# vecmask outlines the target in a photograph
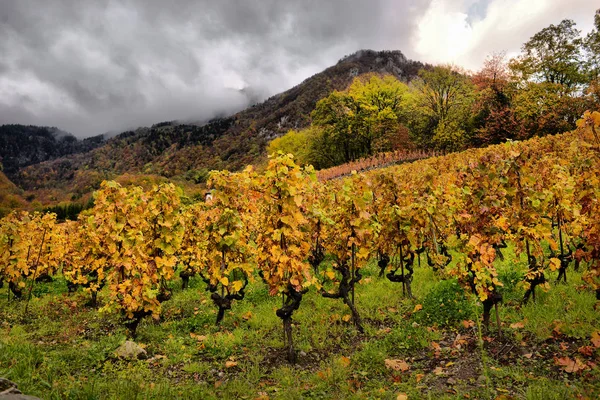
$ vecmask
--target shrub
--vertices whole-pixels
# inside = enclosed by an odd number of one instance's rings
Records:
[[[444,280],[440,282],[427,294],[422,303],[423,309],[415,314],[418,323],[435,324],[439,326],[448,326],[455,325],[461,321],[472,319],[474,314],[473,305],[467,297],[463,289],[458,283],[456,279]]]
[[[502,282],[503,286],[502,289],[507,292],[510,291],[514,291],[518,284],[522,282],[524,278],[524,274],[520,271],[512,269],[509,270],[499,271],[498,275],[498,279]]]

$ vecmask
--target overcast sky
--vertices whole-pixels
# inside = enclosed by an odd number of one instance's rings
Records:
[[[505,50],[510,55],[517,54],[522,44],[538,31],[565,18],[575,19],[579,29],[587,32],[592,29],[594,10],[600,6],[592,0],[208,0],[8,0],[0,0],[0,122],[56,126],[82,137],[170,120],[201,120],[243,109],[254,96],[264,98],[289,88],[359,49],[402,50],[409,58],[432,63],[454,63],[476,71],[488,53]]]

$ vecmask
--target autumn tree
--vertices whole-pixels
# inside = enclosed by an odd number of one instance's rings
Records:
[[[584,41],[584,48],[587,54],[587,69],[591,80],[598,80],[600,76],[600,9],[596,11],[594,19],[594,29],[590,32],[589,32]]]
[[[404,132],[401,128],[406,119],[405,112],[405,103],[409,95],[407,86],[392,76],[367,75],[355,79],[348,89],[344,91],[335,91],[317,103],[316,107],[312,114],[313,125],[321,129],[321,133],[316,142],[333,150],[328,161],[319,167],[327,167],[343,163],[381,151],[391,150],[398,141],[396,137]],[[408,142],[408,137],[402,140]]]
[[[56,221],[56,214],[50,214],[30,213],[22,211],[14,211],[0,221],[0,281],[7,281],[10,290],[16,299],[30,297],[32,288],[37,278],[44,275],[50,276],[55,273],[63,259],[66,239]]]
[[[311,267],[307,260],[310,253],[310,226],[304,214],[305,208],[305,191],[311,179],[316,179],[312,168],[302,169],[294,162],[292,156],[282,154],[275,158],[271,158],[264,174],[256,177],[255,185],[261,195],[257,200],[257,207],[256,262],[263,279],[268,286],[270,295],[283,295],[283,306],[276,311],[277,316],[282,319],[288,360],[293,363],[296,357],[293,345],[292,328],[292,313],[299,308],[303,296],[311,285],[315,283]]]
[[[561,133],[573,129],[576,122],[586,109],[586,102],[582,97],[563,94],[563,85],[547,82],[526,82],[515,94],[512,102],[515,116],[523,129],[521,138],[528,138],[534,136],[540,136]]]
[[[448,66],[438,66],[431,69],[424,69],[419,72],[419,78],[412,82],[412,90],[413,96],[411,106],[411,117],[409,121],[409,127],[417,142],[424,146],[454,150],[460,149],[467,145],[471,134],[470,112],[475,99],[475,87],[464,73]]]
[[[557,25],[553,24],[537,33],[522,46],[522,55],[511,61],[510,66],[513,73],[524,81],[543,82],[559,85],[563,88],[564,92],[568,93],[578,88],[585,82],[585,78],[582,57],[583,44],[579,30],[575,28],[576,22],[566,19]]]
[[[231,309],[234,300],[242,300],[245,295],[245,289],[253,272],[253,250],[250,244],[250,236],[251,232],[245,220],[249,217],[247,208],[242,205],[247,198],[240,198],[238,190],[242,181],[249,178],[250,170],[236,174],[225,171],[212,171],[207,185],[214,190],[212,197],[199,215],[192,212],[193,220],[188,220],[186,224],[196,233],[197,248],[188,250],[196,253],[195,259],[200,261],[200,267],[196,270],[203,279],[207,285],[207,289],[211,292],[211,298],[218,309],[216,324],[219,325],[223,318],[225,311]],[[194,246],[194,242],[188,244]]]
[[[594,20],[594,28],[586,37],[584,41],[584,47],[586,54],[586,67],[588,75],[590,81],[588,86],[585,91],[588,96],[589,105],[588,109],[596,109],[600,108],[600,10],[597,9]]]
[[[585,138],[590,143],[594,143],[595,147],[589,149],[592,153],[588,162],[592,163],[591,168],[585,173],[579,175],[579,179],[584,185],[585,190],[581,190],[578,200],[581,206],[581,214],[586,221],[581,235],[584,239],[584,246],[580,249],[584,251],[584,257],[589,263],[588,270],[584,273],[583,278],[594,289],[596,296],[596,300],[600,302],[600,221],[597,216],[600,211],[600,204],[597,200],[600,195],[600,178],[597,172],[600,167],[600,112],[586,112],[582,120],[578,121],[578,133]]]
[[[373,238],[372,216],[370,212],[370,207],[373,200],[373,195],[370,183],[364,176],[354,174],[350,177],[345,179],[337,188],[327,195],[325,202],[324,246],[328,253],[332,255],[334,260],[333,270],[323,271],[324,279],[334,282],[335,289],[331,291],[322,291],[323,297],[342,300],[351,310],[354,324],[359,332],[364,332],[360,316],[355,305],[355,287],[361,278],[360,269],[369,257],[370,253],[370,244]]]
[[[323,147],[320,141],[317,143],[318,137],[321,133],[319,128],[311,126],[301,130],[290,130],[283,136],[273,139],[269,144],[267,148],[267,154],[276,154],[279,152],[286,154],[293,154],[295,162],[301,165],[307,165],[311,164],[315,166],[325,165],[334,161],[329,159],[329,154],[330,148]]]
[[[170,290],[167,286],[167,281],[172,280],[177,262],[176,254],[183,238],[183,220],[180,211],[181,202],[179,190],[172,184],[157,185],[145,193],[141,187],[124,188],[116,182],[104,182],[95,196],[95,204],[92,211],[94,218],[90,220],[90,228],[105,251],[106,271],[106,282],[109,289],[108,302],[100,310],[121,312],[125,319],[124,323],[131,335],[135,336],[137,327],[142,318],[149,315],[158,320],[161,309],[161,302],[170,297]]]
[[[95,222],[94,214],[80,214],[77,222],[67,222],[67,230],[69,239],[63,266],[63,274],[67,282],[68,288],[70,293],[74,292],[78,286],[82,286],[91,296],[88,306],[97,307],[97,294],[105,284],[105,279],[106,269],[109,265],[107,260],[109,253],[104,245],[102,237],[97,234],[97,230],[93,229]]]
[[[479,145],[497,144],[507,139],[517,139],[524,136],[522,126],[515,113],[512,103],[514,91],[510,79],[508,67],[504,53],[496,53],[486,58],[483,68],[474,75],[472,79],[478,90],[478,94],[473,111],[475,115],[474,121],[475,125],[473,143]]]
[[[504,173],[508,185],[514,189],[507,196],[512,212],[507,213],[507,222],[514,233],[512,237],[514,245],[515,254],[519,256],[523,254],[526,256],[528,270],[525,275],[524,282],[525,292],[522,303],[527,303],[531,296],[535,302],[536,287],[548,288],[545,272],[545,257],[543,243],[552,241],[551,235],[552,227],[551,221],[544,217],[548,209],[549,196],[541,188],[543,181],[536,175],[535,170],[541,168],[535,163],[527,162],[530,156],[525,150],[518,151],[513,143],[507,144],[508,149],[505,159],[507,168]]]

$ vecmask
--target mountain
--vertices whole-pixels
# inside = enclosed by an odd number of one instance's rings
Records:
[[[55,127],[47,127],[16,125],[1,125],[0,130],[0,160],[7,175],[14,176],[21,168],[72,154],[87,152],[103,144],[103,139],[102,135],[78,141],[74,136]]]
[[[1,170],[0,173],[0,218],[9,213],[11,209],[18,209],[27,208],[28,204],[26,200],[22,196],[23,191],[14,185],[6,176]]]
[[[362,50],[340,60],[337,64],[307,79],[297,86],[231,116],[214,119],[203,125],[166,122],[122,133],[85,152],[74,151],[70,154],[22,168],[17,172],[9,175],[17,185],[27,190],[44,190],[53,192],[51,197],[56,199],[77,198],[96,189],[103,179],[112,179],[125,173],[151,175],[180,179],[198,183],[204,181],[209,170],[216,169],[238,170],[249,164],[256,164],[266,159],[265,146],[272,139],[285,133],[290,129],[307,127],[310,122],[310,114],[318,101],[334,90],[345,90],[356,76],[367,73],[390,74],[404,81],[409,81],[417,75],[418,71],[426,66],[419,62],[409,60],[399,51],[384,51]],[[29,162],[34,159],[25,157]]]

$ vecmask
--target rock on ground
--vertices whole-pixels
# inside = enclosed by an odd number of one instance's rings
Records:
[[[129,360],[136,359],[144,359],[148,356],[146,350],[134,342],[128,340],[116,349],[115,352],[116,357]]]
[[[0,378],[0,400],[40,400],[39,398],[22,394],[22,392],[18,389],[17,384],[9,380],[4,378]]]

